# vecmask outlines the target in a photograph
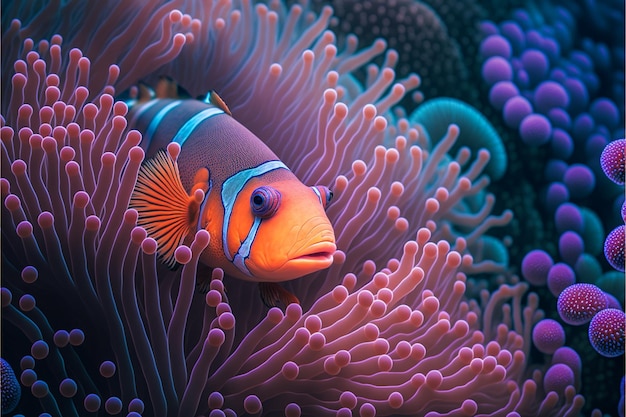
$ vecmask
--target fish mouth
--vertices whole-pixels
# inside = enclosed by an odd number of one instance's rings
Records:
[[[319,242],[309,246],[294,254],[295,256],[290,257],[280,265],[275,268],[259,267],[252,258],[248,258],[248,267],[255,277],[252,281],[265,282],[280,282],[293,280],[312,273],[328,268],[333,264],[334,260],[333,256],[336,251],[336,246],[334,242],[329,241]]]
[[[289,262],[298,261],[320,263],[328,263],[329,267],[333,260],[333,255],[336,250],[336,245],[331,242],[319,242],[308,247],[305,253],[301,253],[290,259],[289,258]]]

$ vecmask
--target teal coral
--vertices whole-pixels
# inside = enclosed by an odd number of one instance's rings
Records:
[[[422,124],[432,140],[437,141],[446,130],[449,124],[455,124],[459,126],[461,132],[459,140],[451,151],[453,155],[461,146],[467,146],[475,156],[482,149],[488,150],[490,154],[490,159],[485,169],[487,174],[496,181],[503,176],[507,168],[507,156],[501,138],[489,121],[476,109],[467,103],[451,98],[438,98],[429,100],[419,106],[410,116],[410,122]]]

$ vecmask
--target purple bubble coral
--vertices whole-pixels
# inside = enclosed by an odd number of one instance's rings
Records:
[[[603,171],[608,178],[617,184],[623,185],[625,181],[626,161],[626,139],[618,139],[607,144],[600,156],[600,164]]]
[[[541,113],[546,114],[552,109],[556,107],[565,108],[569,105],[569,97],[566,91],[561,84],[553,81],[544,81],[538,85],[534,92],[533,102],[535,109]]]
[[[619,271],[624,272],[626,267],[625,264],[625,226],[621,225],[611,231],[605,239],[604,248],[604,253],[607,260],[612,267]]]
[[[565,341],[565,332],[561,324],[554,320],[550,319],[543,319],[536,324],[532,332],[532,341],[539,351],[546,354],[551,354],[564,345]]]
[[[578,233],[571,231],[566,231],[559,237],[558,244],[559,253],[563,260],[570,265],[574,265],[578,259],[580,255],[584,252],[584,241]]]
[[[21,387],[12,368],[4,358],[0,358],[1,396],[1,410],[2,414],[11,413],[17,406],[21,398]]]
[[[480,54],[484,59],[489,58],[493,56],[499,56],[508,59],[511,57],[512,52],[512,48],[510,42],[503,36],[494,34],[494,35],[489,36],[481,43],[480,48]]]
[[[616,105],[610,100],[606,98],[598,98],[593,101],[590,106],[590,113],[596,122],[597,123],[605,126],[609,129],[615,129],[618,125],[620,120],[619,111]]]
[[[577,143],[583,143],[593,132],[595,128],[595,122],[593,118],[588,113],[584,112],[574,118],[571,131],[573,137]]]
[[[574,385],[575,381],[574,373],[570,367],[562,363],[558,363],[551,366],[546,372],[544,376],[544,388],[545,392],[554,391],[559,394],[563,393],[568,386]]]
[[[574,143],[568,132],[556,126],[552,131],[551,144],[552,151],[554,156],[560,159],[565,160],[569,159],[573,153],[574,149]],[[554,117],[555,111],[559,110],[561,109],[552,109],[549,113],[549,118],[552,124],[557,126],[560,124],[558,120],[556,122]],[[561,123],[562,126],[567,124],[565,123]]]
[[[503,115],[506,125],[512,128],[518,128],[520,124],[524,118],[532,113],[532,106],[529,101],[525,98],[521,96],[514,96],[505,102],[503,110]]]
[[[548,111],[548,117],[555,128],[559,128],[569,130],[571,126],[571,118],[569,114],[565,109],[559,108],[553,108]],[[568,156],[564,158],[568,158]]]
[[[572,164],[566,172],[563,180],[570,192],[573,198],[581,198],[589,196],[593,190],[596,182],[594,173],[588,166],[581,164]]]
[[[524,32],[518,23],[509,20],[504,22],[500,25],[500,29],[503,36],[509,41],[512,46],[513,50],[516,55],[520,54],[524,49],[526,45],[525,42]]]
[[[519,91],[515,84],[509,81],[499,81],[493,85],[490,89],[489,97],[490,103],[493,107],[499,110],[502,110],[506,102],[511,98],[519,95]]]
[[[525,143],[532,146],[539,146],[547,143],[552,135],[552,127],[550,121],[544,115],[532,113],[523,118],[520,124],[519,129],[520,136]]]
[[[482,76],[486,83],[490,86],[498,82],[512,80],[513,74],[511,66],[508,60],[500,56],[492,56],[485,61],[482,68]]]
[[[551,293],[556,297],[558,297],[564,289],[575,283],[576,277],[574,270],[568,265],[564,263],[556,263],[549,269],[547,280],[547,285]]]
[[[560,205],[569,200],[570,193],[567,187],[561,181],[555,181],[548,185],[546,192],[546,198],[545,196],[546,206],[550,212],[555,211]]]
[[[583,216],[581,211],[578,206],[572,203],[562,203],[557,209],[555,213],[555,224],[558,232],[562,233],[569,230],[579,233],[581,233],[583,229]]]
[[[581,358],[578,352],[570,347],[564,346],[555,351],[552,357],[551,363],[554,364],[561,363],[566,365],[574,372],[575,382],[575,386],[579,387],[581,383],[582,363]]]
[[[577,78],[569,77],[563,83],[564,86],[570,98],[568,109],[573,117],[577,115],[581,112],[587,107],[589,99],[589,94],[587,89],[584,83]]]
[[[529,282],[534,285],[546,285],[548,274],[551,267],[553,266],[554,262],[548,253],[542,250],[533,250],[524,256],[521,267],[523,277]]]
[[[595,285],[584,283],[578,283],[565,288],[559,295],[557,303],[557,310],[562,320],[567,323],[573,325],[580,325],[589,322],[596,313],[601,310],[607,308],[608,301],[603,291]]]
[[[548,59],[542,51],[528,48],[522,53],[521,58],[523,66],[529,77],[531,84],[535,84],[544,79],[548,73],[549,65]]]
[[[591,321],[588,332],[589,340],[594,349],[600,354],[606,357],[615,357],[623,355],[625,350],[625,332],[626,314],[621,310],[612,308],[608,308],[597,313]]]

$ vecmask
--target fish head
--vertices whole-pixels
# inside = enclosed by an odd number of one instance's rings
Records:
[[[278,282],[290,280],[327,268],[333,263],[333,254],[336,250],[335,237],[332,225],[325,212],[325,207],[330,201],[332,194],[325,186],[309,187],[294,179],[268,182],[255,179],[249,182],[239,195],[233,211],[237,216],[231,220],[228,235],[228,249],[235,265],[247,275],[239,278],[261,282]]]

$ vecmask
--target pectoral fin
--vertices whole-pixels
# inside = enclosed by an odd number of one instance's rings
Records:
[[[154,157],[144,162],[140,169],[135,187],[132,194],[129,207],[138,211],[138,225],[144,228],[149,236],[157,241],[158,246],[157,253],[167,266],[173,269],[177,266],[174,254],[177,247],[182,244],[186,237],[195,232],[201,205],[205,198],[203,186],[195,187],[191,195],[187,194],[182,184],[177,163],[173,160],[165,150],[160,150]]]
[[[263,282],[259,283],[259,287],[261,298],[264,304],[269,308],[277,306],[280,301],[283,305],[287,306],[292,303],[300,304],[298,298],[293,294],[285,289],[277,283]]]

